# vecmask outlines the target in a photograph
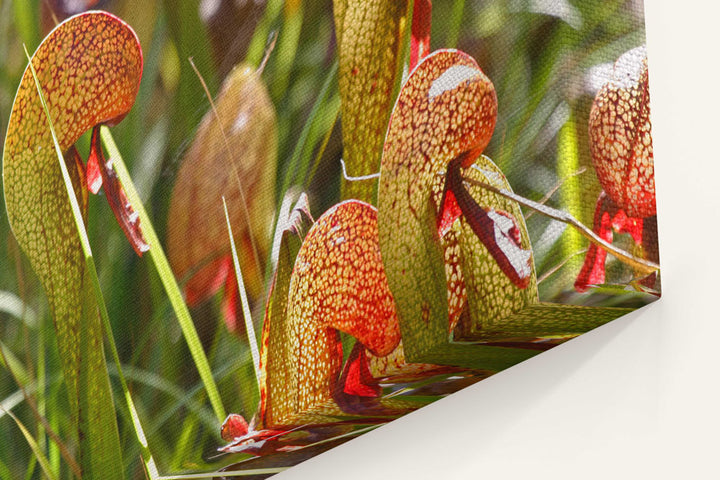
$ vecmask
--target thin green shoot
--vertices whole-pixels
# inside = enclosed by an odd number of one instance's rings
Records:
[[[197,392],[194,388],[188,391],[177,386],[153,372],[145,370],[129,365],[124,365],[123,370],[125,377],[135,383],[145,385],[155,390],[164,394],[178,402],[174,410],[184,407],[195,414],[205,427],[212,430],[217,428],[217,421],[211,411],[199,404],[199,402],[193,398]],[[145,430],[146,435],[151,436],[158,429],[152,425],[162,416],[155,416]],[[109,365],[108,369],[110,376],[117,376],[118,374],[116,367]]]
[[[325,135],[322,143],[316,155],[311,168],[305,179],[303,183],[305,191],[309,185],[312,181],[318,169],[323,155],[326,149],[332,134],[338,121],[340,113],[339,106],[335,112],[335,117],[332,123],[332,127],[328,129]]]
[[[251,65],[255,66],[260,65],[263,57],[263,52],[267,43],[268,39],[271,34],[270,29],[272,25],[280,15],[284,4],[284,0],[269,0],[266,4],[264,14],[256,28],[247,51],[245,61]]]
[[[0,365],[12,373],[12,376],[18,380],[17,384],[26,383],[29,379],[29,374],[22,362],[13,354],[11,350],[7,349],[3,342],[0,340],[0,351],[3,355],[0,355]]]
[[[165,425],[169,421],[175,421],[181,408],[187,406],[192,412],[194,403],[193,399],[203,387],[202,384],[196,384],[185,391],[180,395],[176,395],[171,391],[165,391],[173,398],[173,402],[165,407],[153,417],[149,427],[146,429],[146,433],[150,436],[159,431],[162,425]],[[246,361],[243,355],[243,361],[231,362],[218,368],[215,373],[217,378],[221,381],[237,371]],[[211,414],[207,415],[198,413],[199,420],[208,426],[213,425],[212,429],[217,432],[219,431],[217,420]],[[133,378],[132,373],[132,369],[128,373],[128,378]],[[137,381],[143,382],[139,377]],[[212,423],[208,422],[212,419]]]
[[[44,433],[46,429],[53,430],[46,418],[47,407],[45,385],[46,379],[45,346],[41,343],[44,339],[44,327],[40,335],[40,344],[37,349],[38,355],[36,368],[37,368],[36,376],[38,384],[42,387],[38,389],[36,397],[36,404],[33,408],[39,418],[43,420],[37,426],[37,430],[38,444],[42,451],[46,451],[47,445],[47,438]],[[36,462],[34,461],[32,468],[34,474]],[[29,398],[25,391],[23,385],[23,393]],[[27,332],[27,326],[25,328]]]
[[[4,415],[3,411],[13,409],[25,401],[25,397],[20,389],[10,394],[0,400],[0,417],[1,419]],[[23,387],[28,394],[34,394],[38,391],[40,387],[36,380],[33,380]],[[62,374],[58,373],[49,381],[48,385],[58,386],[62,380]]]
[[[58,477],[54,473],[51,468],[47,458],[31,434],[20,420],[10,411],[4,409],[0,404],[0,408],[9,416],[13,419],[25,438],[33,452],[45,475],[51,480],[58,480]]]
[[[0,342],[0,356],[13,379],[18,386],[23,399],[30,408],[38,424],[41,425],[60,450],[60,452],[76,476],[81,477],[81,469],[66,446],[38,409],[20,379],[15,369],[12,365],[13,364],[8,358],[9,351]],[[0,406],[5,412],[10,413],[10,408],[3,405],[4,402],[0,402]],[[38,385],[42,385],[38,381]],[[36,391],[40,391],[39,387]]]
[[[246,292],[235,243],[225,198],[223,195],[222,200],[227,225],[234,266],[242,307],[244,320],[253,362],[258,391],[260,391],[261,372],[259,363],[260,359],[256,335],[249,305],[248,297]]]
[[[587,247],[578,251],[574,252],[564,259],[559,263],[553,267],[552,267],[544,273],[538,277],[537,282],[538,285],[542,283],[563,267],[574,258],[578,257],[580,255],[584,255],[588,251]]]
[[[296,57],[303,20],[304,2],[286,2],[283,13],[283,24],[280,31],[275,68],[274,80],[271,85],[271,89],[272,97],[277,100],[287,91],[294,62]]]
[[[196,449],[195,443],[198,433],[198,422],[196,416],[188,415],[182,421],[181,434],[174,443],[174,454],[169,464],[172,470],[183,470],[183,466],[189,457],[193,456],[193,450]]]
[[[305,149],[309,148],[308,141],[309,136],[316,119],[321,108],[326,102],[330,95],[331,87],[337,82],[338,63],[336,59],[330,69],[321,88],[320,92],[312,108],[304,125],[286,168],[280,192],[286,192],[297,176],[300,165],[302,155]]]
[[[257,68],[257,73],[262,74],[269,60],[270,56],[274,49],[277,41],[278,35],[277,30],[270,33],[268,40],[266,48],[265,53],[262,60]]]
[[[587,171],[587,167],[580,167],[575,171],[565,176],[558,181],[538,202],[539,204],[543,205],[567,182],[575,177],[579,176]],[[532,210],[525,216],[525,220],[531,217],[538,211]]]
[[[581,161],[580,147],[578,137],[578,122],[575,114],[571,109],[564,124],[560,129],[557,136],[557,175],[561,177],[564,184],[559,196],[559,200],[564,209],[582,218],[589,219],[594,217],[594,204],[593,199],[597,197],[597,192],[589,190],[586,185],[577,178],[569,176],[572,171],[580,167]],[[585,242],[577,231],[570,231],[563,235],[560,245],[562,256],[570,259],[572,254]],[[579,269],[579,262],[583,262],[582,258],[574,257],[578,265],[572,264],[575,268]],[[551,268],[548,273],[554,272]]]
[[[448,48],[457,48],[458,41],[460,36],[460,32],[463,22],[463,15],[465,4],[465,0],[456,0],[453,5],[448,29],[446,38],[445,47]]]
[[[213,377],[207,357],[204,351],[187,306],[184,301],[182,294],[154,228],[130,176],[127,168],[108,128],[104,125],[101,129],[101,137],[110,157],[113,161],[114,168],[129,200],[138,216],[145,236],[150,246],[149,253],[173,308],[196,367],[198,371],[215,414],[219,422],[223,421],[226,415],[217,386]]]

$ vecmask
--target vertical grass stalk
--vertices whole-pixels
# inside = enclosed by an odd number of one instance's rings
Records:
[[[245,60],[248,63],[253,66],[259,66],[263,57],[266,44],[270,33],[270,29],[272,25],[277,19],[281,13],[284,4],[283,0],[269,0],[266,4],[264,14],[261,20],[257,26],[249,45]]]
[[[222,199],[229,237],[237,283],[241,300],[245,325],[252,357],[254,370],[259,393],[260,389],[260,380],[261,376],[259,364],[259,354],[256,335],[253,322],[251,315],[248,298],[244,284],[231,225],[224,195]]]
[[[10,417],[11,417],[21,431],[32,450],[36,458],[47,478],[51,480],[57,480],[58,478],[53,472],[47,458],[40,447],[31,434],[20,420],[10,411],[4,409],[0,404],[0,408]]]
[[[217,386],[213,377],[208,360],[201,343],[188,309],[160,242],[119,151],[108,128],[104,126],[101,129],[101,138],[110,158],[112,158],[114,167],[130,203],[138,214],[143,232],[150,246],[149,253],[173,308],[196,367],[198,371],[215,414],[219,422],[223,421],[226,415]]]

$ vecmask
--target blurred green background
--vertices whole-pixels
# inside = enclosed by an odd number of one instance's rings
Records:
[[[32,52],[56,21],[85,7],[111,10],[137,31],[144,51],[145,68],[138,98],[132,111],[112,132],[162,239],[164,234],[170,193],[184,152],[210,104],[187,58],[192,57],[213,95],[235,63],[260,64],[270,32],[277,32],[277,43],[262,74],[278,114],[279,148],[275,202],[281,202],[283,185],[298,185],[308,193],[315,217],[338,200],[342,148],[337,115],[339,100],[333,66],[335,60],[332,1],[264,0],[112,1],[0,0],[0,133],[3,142],[14,94],[27,62],[21,45]],[[599,190],[587,149],[587,120],[591,102],[608,67],[620,54],[645,42],[642,2],[607,0],[437,0],[433,2],[432,49],[456,47],[472,55],[497,86],[499,109],[497,129],[486,153],[502,168],[517,193],[538,201],[562,182],[547,204],[566,209],[589,226]],[[221,443],[218,426],[167,298],[150,263],[135,256],[102,198],[90,198],[89,231],[120,357],[154,455],[163,473],[203,469]],[[66,400],[51,318],[39,283],[13,238],[2,203],[0,207],[0,341],[23,386],[56,431],[67,431]],[[534,213],[527,221],[533,243],[542,300],[604,305],[640,305],[642,298],[602,292],[579,296],[571,289],[588,243],[562,225]],[[251,417],[258,403],[247,342],[227,332],[221,317],[219,297],[193,311],[226,409]],[[0,478],[39,478],[41,474],[28,445],[15,424],[0,410]],[[68,479],[57,449],[37,424],[12,376],[3,367],[0,371],[0,404],[17,415],[44,447],[55,470]],[[129,420],[123,407],[118,409],[127,473],[143,479],[142,463]],[[610,277],[621,279],[630,275],[622,266],[609,262]],[[113,365],[110,373],[116,395],[120,394]],[[88,141],[80,141],[80,152],[86,155]]]

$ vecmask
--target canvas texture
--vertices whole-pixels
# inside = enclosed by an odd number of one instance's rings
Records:
[[[661,293],[647,53],[642,1],[509,0],[313,1],[288,0],[74,1],[0,2],[0,31],[9,41],[0,48],[3,212],[0,229],[0,336],[3,370],[0,376],[0,478],[156,478],[163,475],[207,474],[209,478],[265,478],[436,401],[657,300]]]

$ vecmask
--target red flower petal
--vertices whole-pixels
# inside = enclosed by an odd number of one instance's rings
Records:
[[[429,53],[430,49],[431,19],[432,4],[431,0],[415,0],[413,9],[413,13],[411,33],[410,71],[417,65],[419,61]]]
[[[363,344],[357,341],[348,359],[343,373],[339,382],[345,394],[365,397],[379,397],[382,390],[377,383],[370,372],[367,358]]]
[[[105,158],[100,141],[100,131],[99,125],[94,127],[92,132],[90,157],[99,169],[107,200],[123,232],[138,256],[149,250],[149,246],[144,239],[137,214],[128,200],[117,176],[112,166],[112,161]]]

